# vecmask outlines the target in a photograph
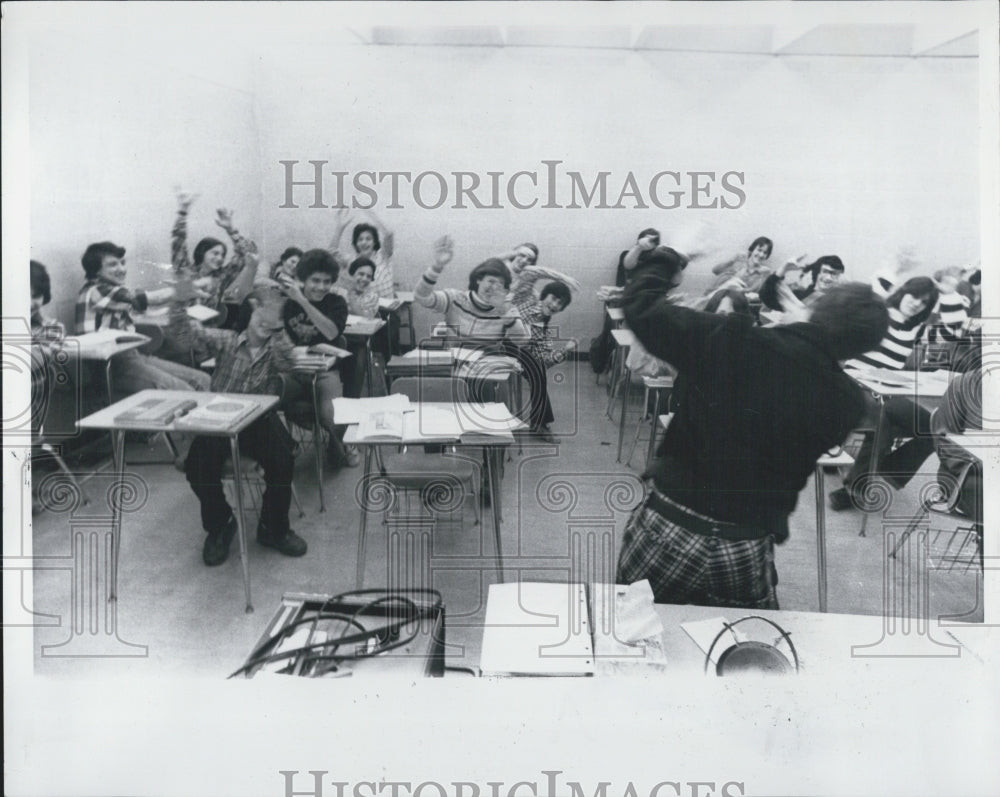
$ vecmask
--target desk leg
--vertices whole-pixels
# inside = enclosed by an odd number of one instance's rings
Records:
[[[365,456],[362,480],[359,534],[358,543],[358,554],[356,576],[356,589],[362,589],[364,580],[367,523],[368,519],[368,501],[367,492],[369,488],[369,478],[372,472],[373,445],[365,445]]]
[[[106,362],[105,370],[106,388],[109,402],[109,406],[114,403],[113,394],[113,386],[111,372],[112,357],[110,356]]]
[[[235,479],[235,490],[237,505],[236,517],[245,594],[246,606],[245,612],[249,614],[253,612],[251,597],[250,577],[248,559],[246,526],[244,516],[241,463],[237,436],[230,436],[231,455]]]
[[[646,462],[647,467],[653,456],[657,435],[661,389],[658,388],[653,390],[654,396],[654,402],[651,426],[650,438],[648,444]]]
[[[624,436],[625,432],[627,403],[629,398],[629,391],[631,376],[630,369],[626,366],[624,369],[620,386],[622,398],[620,413],[617,453],[616,462],[620,463]]]
[[[412,305],[408,303],[403,306],[407,314],[407,323],[409,342],[409,346],[411,349],[416,347],[415,331],[413,325]]]
[[[124,444],[125,432],[121,430],[113,431],[111,432],[112,444],[112,457],[116,473],[116,482],[119,486],[112,510],[112,548],[109,601],[117,601],[117,587],[118,569],[121,540],[122,510],[122,486],[124,482]]]
[[[495,534],[495,543],[497,559],[497,571],[499,582],[504,583],[503,563],[501,533],[500,494],[500,489],[497,477],[497,470],[494,460],[495,453],[492,447],[484,447],[484,457],[487,470],[487,488],[490,493],[490,501],[493,517],[493,522]]]
[[[608,378],[608,401],[605,414],[609,419],[613,419],[612,410],[614,399],[618,366],[618,357],[620,350],[616,344],[611,355],[611,361]]]
[[[868,470],[869,478],[873,477],[877,470],[878,464],[878,453],[880,449],[882,436],[884,433],[884,397],[877,396],[879,408],[877,421],[873,436],[873,445]],[[865,538],[868,519],[868,512],[863,510],[862,524],[858,535]]]
[[[365,346],[366,368],[367,372],[366,379],[366,384],[369,397],[374,397],[373,384],[374,360],[371,342],[371,335],[365,338]]]
[[[818,464],[815,469],[816,515],[817,541],[817,567],[819,610],[823,613],[827,612],[828,601],[827,560],[825,519],[825,478],[823,466]]]

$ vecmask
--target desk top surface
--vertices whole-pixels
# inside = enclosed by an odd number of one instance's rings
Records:
[[[614,321],[621,321],[625,318],[624,314],[624,310],[620,307],[607,307],[606,309],[609,317]]]
[[[205,434],[230,436],[241,431],[279,402],[279,397],[267,394],[237,394],[189,391],[157,390],[144,390],[125,398],[78,421],[79,428],[139,431],[179,431],[198,434]],[[214,427],[206,428],[190,424],[178,424],[176,420],[167,425],[157,424],[141,425],[131,424],[124,426],[116,423],[116,417],[150,399],[179,400],[191,400],[197,402],[198,409],[219,398],[231,398],[236,401],[247,402],[253,405],[253,410],[229,428],[221,429]]]
[[[912,371],[874,368],[862,370],[850,369],[844,371],[864,387],[879,395],[886,396],[915,396],[923,398],[939,398],[943,396],[950,382],[957,374],[947,371]]]
[[[619,346],[631,346],[636,340],[634,333],[630,330],[622,328],[611,330],[612,335]]]
[[[63,343],[63,349],[75,351],[81,359],[106,361],[112,357],[123,352],[138,348],[150,342],[150,338],[140,333],[114,330],[106,333],[94,333],[78,336],[67,336]]]
[[[509,411],[503,404],[481,404],[458,402],[410,402],[411,412],[405,413],[417,419],[418,426],[421,409],[425,407],[436,411],[454,411],[463,429],[460,436],[425,433],[418,430],[402,438],[359,439],[359,424],[349,425],[344,437],[344,444],[377,446],[382,445],[396,446],[406,444],[430,444],[441,443],[464,446],[504,446],[513,444],[514,438],[511,430],[505,430],[495,427],[491,429],[484,415],[490,407],[500,408],[509,415]],[[515,418],[515,428],[520,429],[527,425],[519,419]]]

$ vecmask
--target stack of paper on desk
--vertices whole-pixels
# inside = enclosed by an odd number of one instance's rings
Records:
[[[585,586],[580,584],[518,582],[507,584],[491,584],[489,590],[481,657],[482,675],[592,675],[595,670]]]

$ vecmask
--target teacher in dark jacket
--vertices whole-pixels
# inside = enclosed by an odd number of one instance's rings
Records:
[[[820,455],[843,442],[864,413],[863,390],[841,370],[839,363],[878,344],[887,329],[887,310],[868,286],[854,283],[834,288],[782,327],[760,328],[742,314],[713,315],[672,304],[665,298],[675,269],[645,268],[624,291],[626,323],[649,352],[676,367],[687,389],[646,477],[649,498],[634,511],[627,526],[618,562],[617,583],[649,579],[657,602],[777,609],[774,545],[788,538],[788,518]]]

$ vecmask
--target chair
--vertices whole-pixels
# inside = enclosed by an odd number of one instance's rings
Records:
[[[296,401],[282,409],[287,428],[294,441],[301,447],[307,445],[310,437],[314,449],[315,465],[321,513],[325,511],[325,500],[323,488],[323,462],[326,433],[320,422],[318,401],[317,382],[320,371],[311,374],[311,392],[312,400],[304,399]],[[280,393],[283,398],[286,394],[287,376],[282,373]]]
[[[30,375],[32,380],[31,457],[32,464],[38,458],[47,457],[54,461],[59,471],[69,482],[80,496],[83,504],[87,505],[91,500],[56,448],[47,441],[44,429],[51,393],[49,374],[50,363],[49,356],[44,348],[37,349],[42,355],[40,363],[33,356]],[[47,496],[54,496],[62,489],[57,480],[48,477],[36,481],[33,473],[32,483],[38,490],[37,500],[40,508],[44,509],[52,505]],[[59,382],[60,378],[56,377],[55,381]]]
[[[393,487],[407,495],[416,491],[420,496],[422,506],[434,516],[436,508],[456,506],[453,493],[456,483],[462,487],[464,497],[466,492],[474,498],[475,523],[480,523],[478,484],[480,471],[478,465],[468,458],[445,450],[437,451],[442,446],[425,446],[422,452],[407,451],[387,456],[377,455],[380,473]],[[465,381],[448,377],[417,378],[413,377],[401,377],[394,381],[392,387],[393,393],[407,396],[413,402],[465,403],[469,401],[469,389]],[[391,504],[386,511],[393,509]]]
[[[969,483],[970,478],[977,474],[979,463],[974,460],[969,460],[950,483],[938,481],[922,495],[918,512],[910,522],[889,554],[893,559],[911,535],[930,514],[944,515],[965,522],[952,529],[936,529],[929,542],[929,553],[938,559],[940,569],[953,570],[962,565],[968,570],[977,561],[981,569],[983,564],[983,526],[982,517],[971,517],[959,511],[958,504],[965,490],[972,489]],[[973,546],[969,552],[970,541]],[[981,489],[981,480],[977,489]],[[952,547],[958,542],[957,548]]]
[[[661,396],[661,391],[668,391],[672,389],[674,382],[673,376],[642,376],[644,388],[643,414],[637,422],[633,439],[626,462],[627,466],[631,466],[631,460],[638,442],[643,425],[648,419],[649,425],[649,436],[647,450],[646,463],[648,463],[654,451]],[[649,400],[652,392],[655,400],[651,409]]]

